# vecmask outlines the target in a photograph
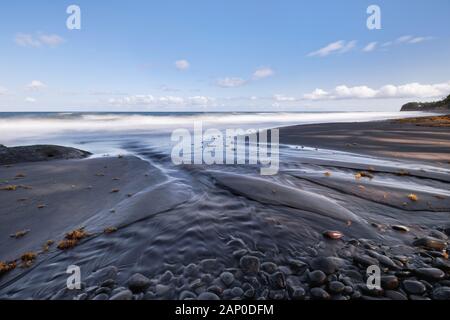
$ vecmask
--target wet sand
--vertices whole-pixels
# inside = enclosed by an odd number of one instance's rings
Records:
[[[419,126],[387,121],[366,123],[348,123],[298,126],[281,129],[281,142],[287,144],[280,151],[280,173],[276,176],[261,177],[256,166],[173,166],[169,155],[138,142],[125,144],[123,148],[136,155],[16,164],[0,168],[0,260],[4,263],[0,281],[0,298],[7,299],[334,299],[450,299],[450,266],[447,249],[450,226],[450,190],[448,128]],[[365,284],[367,265],[379,265],[384,277],[381,290],[369,290]],[[67,290],[65,269],[72,264],[80,266],[83,277],[82,290]],[[75,239],[69,248],[58,247],[62,242]]]
[[[300,145],[365,154],[381,157],[399,158],[408,160],[441,162],[445,165],[450,164],[450,130],[446,121],[427,121],[430,117],[412,119],[379,121],[358,123],[344,123],[318,124],[286,127],[280,130],[280,143]]]

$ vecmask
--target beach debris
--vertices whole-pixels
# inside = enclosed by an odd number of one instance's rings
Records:
[[[40,204],[38,205],[37,206],[38,209],[42,209],[48,206],[44,204]]]
[[[419,200],[418,196],[415,194],[412,193],[408,195],[408,197],[410,200],[415,202]]]
[[[354,176],[359,175],[359,178],[364,177],[371,179],[375,178],[374,177],[374,175],[368,172],[362,171],[359,172]]]
[[[123,158],[123,156],[124,155],[120,154],[118,156],[119,159]]]
[[[115,177],[111,179],[114,181],[119,181],[120,179],[121,178]]]
[[[37,257],[37,254],[33,252],[26,252],[21,256],[22,266],[25,267],[29,267]]]
[[[43,252],[47,252],[49,250],[50,246],[52,246],[54,244],[54,240],[49,240],[44,244],[43,248]]]
[[[128,193],[127,196],[128,197],[132,197],[134,195],[132,193]]]
[[[324,175],[328,177],[332,176],[331,175],[331,172],[327,171],[323,173],[325,174]]]
[[[16,200],[19,202],[23,202],[28,200],[28,198],[20,198]]]
[[[95,176],[101,177],[106,175],[103,173],[96,173]]]
[[[23,173],[20,173],[16,174],[15,178],[17,179],[21,178],[25,178],[27,176]]]
[[[328,230],[324,232],[323,233],[323,234],[326,238],[334,240],[338,240],[342,238],[343,236],[343,234],[341,232],[337,231],[332,231]]]
[[[65,239],[59,242],[57,247],[61,250],[69,249],[75,247],[78,243],[81,240],[89,236],[89,235],[84,229],[84,227],[77,229],[71,231],[65,235]]]
[[[407,227],[402,225],[393,225],[390,227],[394,230],[402,232],[408,232],[411,230]]]
[[[117,193],[121,190],[119,189],[115,188],[111,190],[111,193]]]
[[[115,213],[117,211],[114,209],[110,209],[110,213]]]
[[[6,185],[8,186],[1,187],[0,190],[9,191],[16,191],[18,187],[17,185]]]
[[[10,271],[16,268],[16,262],[4,262],[0,261],[0,275],[1,275]]]
[[[360,173],[356,173],[355,175],[355,179],[359,180],[360,178],[361,180],[362,176]]]
[[[396,175],[401,176],[408,176],[411,174],[407,171],[402,169],[401,171],[400,169],[400,171],[396,173]]]
[[[435,198],[440,200],[444,200],[446,198],[444,196],[440,195],[434,195]]]
[[[116,232],[118,229],[115,227],[108,227],[104,229],[104,233],[108,234]]]
[[[21,230],[16,232],[16,233],[10,235],[10,237],[15,238],[17,239],[22,237],[26,235],[26,234],[30,232],[30,230],[28,229],[24,229],[26,230]]]

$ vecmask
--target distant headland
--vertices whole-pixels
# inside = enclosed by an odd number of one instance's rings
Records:
[[[401,111],[415,111],[436,112],[449,112],[450,110],[450,96],[449,94],[446,98],[439,101],[433,102],[424,102],[426,103],[418,102],[411,102],[406,104],[402,106]]]

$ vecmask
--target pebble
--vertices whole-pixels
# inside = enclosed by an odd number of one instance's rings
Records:
[[[296,287],[292,288],[290,295],[292,300],[303,300],[305,297],[305,293],[306,295],[305,289],[301,287]]]
[[[109,300],[131,300],[133,296],[132,292],[129,290],[124,290],[112,296]]]
[[[130,277],[127,283],[129,288],[132,292],[136,293],[144,291],[149,287],[151,282],[150,279],[139,273],[136,273]]]
[[[398,291],[390,290],[386,290],[385,292],[385,296],[390,299],[395,300],[408,300],[408,298],[402,293]]]
[[[345,285],[341,282],[337,281],[333,281],[329,283],[329,290],[334,293],[340,293],[344,291],[345,287]]]
[[[231,285],[234,281],[234,279],[235,279],[233,274],[229,272],[223,272],[222,274],[221,272],[220,278],[222,281],[227,287]]]
[[[102,293],[97,295],[92,299],[95,300],[108,300],[109,296],[105,293]]]
[[[432,230],[430,233],[430,235],[431,237],[436,238],[442,240],[448,240],[448,236],[444,233],[437,230]]]
[[[366,267],[368,266],[375,265],[379,265],[378,260],[367,255],[355,255],[353,258],[354,262],[355,262]]]
[[[160,280],[161,282],[166,284],[170,282],[173,278],[174,277],[173,273],[169,270],[168,270],[161,276]]]
[[[424,284],[418,281],[414,280],[407,280],[403,281],[403,286],[406,291],[410,294],[421,294],[425,292],[426,290],[426,288]]]
[[[315,258],[311,263],[311,267],[315,270],[320,270],[327,274],[331,274],[335,272],[339,269],[339,266],[343,264],[343,260],[339,258],[333,257],[318,257],[320,258]]]
[[[90,285],[94,283],[97,284],[109,279],[115,279],[117,275],[118,269],[114,266],[109,266],[102,269],[98,270],[94,272],[86,278],[86,282]]]
[[[200,300],[220,300],[219,296],[211,292],[204,292],[200,294],[197,299]]]
[[[284,289],[286,286],[286,282],[285,275],[281,272],[277,272],[270,276],[270,282],[272,286],[278,289]]]
[[[261,269],[266,272],[270,274],[274,273],[277,269],[277,265],[275,263],[271,262],[265,262],[261,264]]]
[[[440,280],[444,278],[445,277],[445,273],[441,270],[436,268],[417,268],[419,269],[415,269],[415,273],[416,273],[418,277],[427,279],[432,280]]]
[[[439,300],[450,300],[450,287],[440,287],[435,289],[434,288],[432,295],[434,299]]]
[[[198,298],[197,297],[196,294],[191,291],[187,290],[183,290],[185,291],[182,291],[179,297],[179,300],[194,299]]]
[[[392,229],[397,231],[404,232],[408,232],[411,230],[407,227],[402,225],[392,225],[392,227],[391,225]]]
[[[310,290],[310,294],[313,299],[324,300],[326,300],[330,298],[330,296],[324,289],[316,287],[317,288],[313,288]]]
[[[219,264],[217,260],[215,259],[205,259],[200,262],[200,265],[203,271],[206,272],[211,273],[217,271],[219,268]]]
[[[381,286],[383,289],[390,290],[396,289],[399,285],[399,281],[397,277],[393,275],[389,275],[385,276],[382,276],[380,280],[381,284]]]
[[[245,292],[241,289],[243,288],[237,287],[235,287],[231,289],[231,294],[235,297],[241,297],[244,293]]]
[[[428,249],[441,251],[445,249],[447,246],[445,242],[445,241],[438,239],[430,237],[425,237],[415,240],[413,243],[414,246],[423,247]]]
[[[260,268],[260,261],[258,257],[252,256],[246,255],[248,256],[243,256],[240,260],[240,266],[244,273],[249,274],[255,274],[259,272]]]
[[[115,280],[113,279],[109,279],[105,280],[104,282],[102,282],[100,286],[102,287],[106,287],[110,288],[114,287],[115,283]]]
[[[343,234],[341,232],[337,231],[332,231],[328,230],[323,233],[324,237],[329,238],[327,239],[337,240],[341,239],[343,236]]]
[[[320,285],[324,283],[326,279],[326,275],[323,271],[319,270],[315,270],[317,271],[310,272],[308,276],[311,283],[311,284],[316,285]]]
[[[434,267],[438,267],[437,268],[449,271],[450,269],[450,261],[440,258],[436,258],[434,262]]]
[[[293,272],[294,274],[301,275],[307,270],[308,266],[305,262],[296,259],[292,259],[288,261],[288,263],[290,268]]]

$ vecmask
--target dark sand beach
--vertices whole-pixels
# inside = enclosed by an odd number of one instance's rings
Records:
[[[256,168],[233,166],[173,166],[168,155],[137,144],[125,146],[135,155],[15,163],[0,166],[0,298],[7,299],[280,299],[400,299],[450,299],[450,265],[447,248],[450,231],[450,131],[448,126],[419,125],[411,121],[389,121],[321,124],[286,127],[280,130],[280,172],[277,176],[261,177]],[[66,286],[68,265],[81,266],[83,289],[70,291]],[[369,289],[366,284],[366,267],[378,265],[382,272],[381,289]]]

